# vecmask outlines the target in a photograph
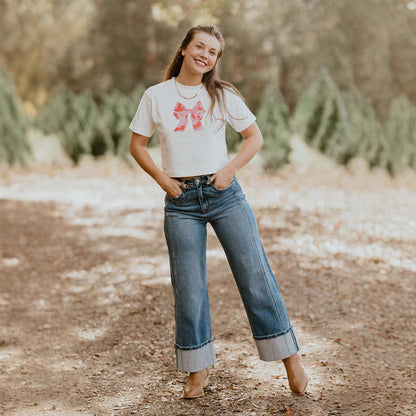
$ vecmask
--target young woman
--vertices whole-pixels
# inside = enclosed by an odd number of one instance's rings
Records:
[[[211,224],[225,251],[245,307],[260,358],[266,361],[283,360],[287,373],[290,387],[295,394],[304,394],[308,380],[297,353],[299,349],[281,294],[264,252],[253,213],[246,201],[235,175],[237,171],[251,160],[262,145],[263,139],[252,114],[235,88],[230,84],[220,80],[216,70],[217,63],[223,52],[224,40],[218,29],[212,26],[196,26],[188,31],[165,74],[164,81],[146,90],[130,126],[132,132],[131,153],[137,162],[165,191],[165,234],[169,253],[172,285],[174,294],[176,331],[175,351],[178,370],[190,373],[184,389],[184,398],[201,397],[208,382],[208,368],[216,364],[211,327],[207,285],[206,260],[206,223]],[[243,136],[244,142],[234,160],[228,161],[225,137],[226,121]],[[147,142],[156,128],[159,133],[163,170],[157,167],[146,149]]]

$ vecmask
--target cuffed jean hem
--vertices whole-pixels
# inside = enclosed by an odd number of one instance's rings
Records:
[[[276,337],[263,339],[254,339],[258,350],[259,356],[262,361],[271,361],[282,360],[291,356],[299,351],[299,348],[292,328],[289,331],[282,335]]]
[[[209,342],[209,343],[200,348],[196,349],[188,350],[181,349],[175,345],[176,362],[178,371],[193,372],[197,372],[216,364],[216,358],[214,349],[213,342]]]

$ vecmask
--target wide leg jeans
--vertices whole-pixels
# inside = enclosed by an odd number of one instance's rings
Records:
[[[183,193],[177,198],[172,198],[166,195],[164,228],[170,258],[171,278],[174,296],[176,330],[175,343],[176,360],[178,371],[196,372],[216,364],[211,324],[207,283],[206,252],[207,223],[211,224],[225,252],[242,299],[261,361],[281,360],[295,354],[299,349],[277,282],[266,257],[259,235],[256,220],[235,176],[227,189],[218,190],[211,181],[209,176],[202,176],[181,182]]]

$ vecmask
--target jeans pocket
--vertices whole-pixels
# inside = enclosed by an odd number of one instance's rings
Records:
[[[224,192],[230,189],[236,182],[236,178],[234,176],[232,180],[230,183],[226,188],[222,189],[217,188],[213,182],[210,183],[210,189],[218,193]]]
[[[183,191],[182,192],[178,197],[173,197],[169,196],[166,192],[166,195],[165,200],[166,200],[175,204],[180,204],[184,202],[188,199],[188,195],[187,192]]]

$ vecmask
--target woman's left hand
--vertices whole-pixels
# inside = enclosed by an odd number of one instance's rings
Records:
[[[234,172],[226,166],[211,176],[211,180],[214,184],[217,189],[226,189],[230,184],[233,178],[234,174]]]

